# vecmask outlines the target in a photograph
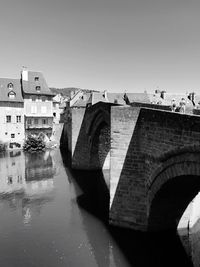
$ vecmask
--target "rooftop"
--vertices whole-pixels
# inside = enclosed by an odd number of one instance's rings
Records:
[[[23,102],[22,94],[21,91],[21,86],[20,81],[19,79],[5,78],[0,78],[0,101],[13,102]]]
[[[24,70],[22,72],[22,82],[23,88],[22,88],[24,93],[29,94],[44,95],[55,96],[55,93],[54,93],[50,90],[42,73],[41,72],[37,72]]]

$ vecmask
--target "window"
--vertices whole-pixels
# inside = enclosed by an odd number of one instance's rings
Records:
[[[12,184],[13,182],[12,176],[10,176],[12,175],[8,176],[8,181],[7,182],[8,184]]]
[[[36,112],[37,114],[37,106],[31,106],[31,113],[35,114]]]
[[[27,124],[30,125],[32,124],[32,120],[31,119],[27,119]]]
[[[16,93],[12,91],[8,93],[8,97],[11,99],[14,99],[16,97]]]
[[[11,136],[11,138],[15,138],[15,134],[12,133]]]
[[[7,123],[11,123],[11,116],[9,115],[6,116],[6,121]]]
[[[38,119],[34,119],[34,124],[38,124]]]
[[[45,96],[42,96],[42,101],[45,102],[46,98]]]
[[[40,92],[41,88],[40,86],[36,86],[36,91],[39,92]]]
[[[47,119],[42,119],[42,124],[47,124]]]
[[[47,114],[47,107],[46,106],[42,106],[41,109],[41,113],[45,114],[46,112]]]
[[[35,77],[35,81],[39,81],[39,77]]]
[[[34,95],[32,95],[31,99],[32,97],[32,101],[35,101],[36,100],[36,96]]]
[[[16,116],[16,121],[17,123],[21,123],[21,116],[19,115]]]
[[[53,116],[56,117],[56,112],[53,112]]]
[[[7,87],[9,88],[7,89],[13,89],[14,85],[13,87],[13,83],[8,83]]]

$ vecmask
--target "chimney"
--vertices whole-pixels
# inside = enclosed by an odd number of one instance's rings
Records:
[[[163,100],[165,97],[165,93],[167,92],[163,90],[163,91],[160,92],[160,96]]]
[[[28,81],[28,72],[27,67],[23,66],[22,69],[21,76],[22,74],[22,80],[24,81]]]
[[[107,92],[108,91],[104,90],[103,96],[107,101]]]
[[[189,93],[188,98],[192,103],[194,107],[195,105],[195,93],[193,92],[191,93]]]

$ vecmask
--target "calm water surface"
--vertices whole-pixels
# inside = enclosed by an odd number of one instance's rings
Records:
[[[181,266],[191,266],[191,257],[187,255],[186,250],[177,236],[173,233],[154,235],[140,234],[136,232],[110,227],[102,218],[106,219],[106,204],[108,204],[108,193],[98,173],[72,173],[65,164],[66,159],[62,158],[59,150],[51,150],[44,153],[26,154],[17,151],[0,154],[0,266],[4,267],[21,266],[44,266],[48,267],[67,266],[93,266],[111,267],[132,266],[169,266],[175,263]]]

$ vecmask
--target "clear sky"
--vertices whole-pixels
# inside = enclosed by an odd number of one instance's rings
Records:
[[[107,90],[111,92],[133,92],[152,91],[158,88],[171,92],[182,93],[186,91],[194,91],[200,94],[200,1],[186,0],[0,0],[0,77],[18,78],[22,67],[26,66],[29,70],[42,71],[49,86],[60,87],[77,87],[101,90]]]

